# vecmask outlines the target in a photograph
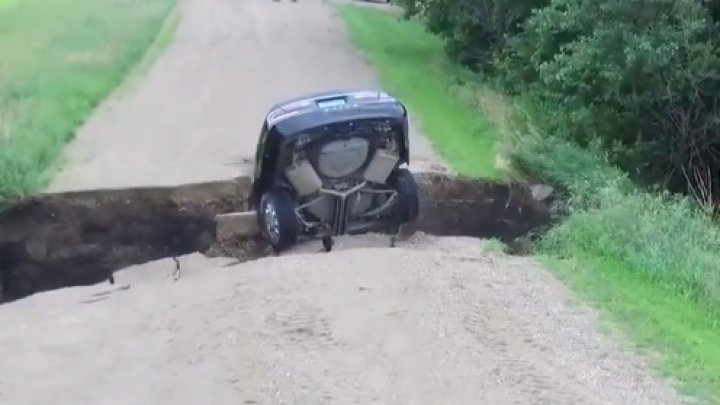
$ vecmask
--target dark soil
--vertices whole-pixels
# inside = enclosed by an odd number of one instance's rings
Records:
[[[0,213],[0,283],[1,301],[15,300],[42,291],[72,286],[88,285],[110,280],[113,272],[128,266],[158,259],[200,252],[210,256],[226,256],[245,261],[273,254],[271,250],[259,237],[216,240],[216,214],[247,210],[249,179],[241,178],[234,181],[189,185],[173,188],[148,188],[121,190],[105,190],[41,195],[19,203]],[[498,238],[509,244],[550,223],[550,215],[545,203],[533,199],[525,185],[473,181],[439,174],[422,174],[416,176],[421,191],[420,214],[415,229],[429,234],[447,236],[471,236],[485,238]]]

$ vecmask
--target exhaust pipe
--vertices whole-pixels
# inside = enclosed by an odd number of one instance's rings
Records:
[[[302,197],[314,194],[320,190],[322,186],[322,181],[308,160],[303,160],[287,168],[285,171],[286,176],[297,193]]]
[[[399,156],[393,154],[388,151],[379,148],[374,155],[371,161],[368,165],[363,175],[365,180],[371,182],[381,184],[385,184],[390,174],[393,170],[399,159]]]

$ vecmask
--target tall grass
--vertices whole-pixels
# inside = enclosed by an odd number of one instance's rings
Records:
[[[151,43],[177,0],[0,0],[0,51],[0,204],[39,190],[44,186],[64,145],[72,139],[76,129],[97,105],[104,98],[118,85]]]
[[[538,132],[529,120],[518,119],[514,132],[504,137],[504,146],[515,166],[568,190],[570,195],[563,220],[540,240],[537,249],[554,271],[562,277],[577,291],[607,312],[615,323],[623,328],[638,346],[660,354],[658,365],[665,374],[676,379],[687,392],[715,403],[720,400],[720,230],[690,199],[635,188],[626,174],[610,164],[601,154]]]
[[[539,247],[544,251],[564,255],[589,255],[622,261],[632,269],[645,275],[658,285],[707,305],[720,313],[720,231],[697,206],[695,202],[685,197],[663,193],[654,193],[635,188],[627,175],[612,165],[597,152],[579,147],[571,143],[541,133],[532,125],[532,116],[528,119],[518,119],[514,134],[505,137],[505,146],[515,166],[544,180],[566,188],[572,195],[569,201],[570,214],[544,237]]]

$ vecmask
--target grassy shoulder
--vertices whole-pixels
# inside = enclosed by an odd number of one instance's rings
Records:
[[[369,8],[344,4],[339,10],[348,27],[350,38],[363,52],[378,72],[383,87],[402,99],[413,113],[419,116],[423,130],[434,146],[453,166],[460,173],[475,177],[496,177],[498,173],[495,166],[495,141],[494,132],[490,124],[484,117],[480,116],[472,105],[458,98],[453,90],[453,77],[448,70],[442,42],[427,32],[420,23],[399,21],[396,16]]]
[[[0,203],[38,191],[44,187],[63,148],[73,137],[76,129],[100,102],[116,88],[144,55],[157,36],[177,0],[58,0],[50,2],[39,0],[0,0],[0,127]]]
[[[647,276],[636,271],[626,263],[610,258],[579,254],[571,258],[561,259],[553,255],[543,256],[541,260],[579,296],[600,310],[601,318],[609,322],[609,330],[619,330],[629,346],[646,355],[663,375],[677,382],[680,391],[711,403],[720,403],[720,325],[710,310],[705,306],[658,285]]]
[[[581,297],[594,305],[611,323],[611,328],[621,330],[631,346],[647,353],[664,375],[677,381],[683,390],[711,402],[720,396],[720,306],[720,248],[720,235],[715,228],[683,202],[633,190],[624,176],[593,153],[561,142],[553,142],[532,132],[532,127],[518,127],[508,122],[508,117],[521,103],[505,100],[482,84],[473,83],[461,69],[448,67],[440,41],[426,32],[421,23],[399,19],[381,11],[355,6],[345,6],[340,9],[353,41],[370,59],[387,88],[399,95],[420,118],[435,146],[461,173],[483,176],[496,175],[496,169],[488,166],[499,152],[524,165],[523,170],[569,188],[574,194],[570,215],[539,247],[540,258]]]

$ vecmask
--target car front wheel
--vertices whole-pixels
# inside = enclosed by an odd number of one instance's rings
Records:
[[[263,193],[261,197],[257,212],[259,229],[262,235],[272,246],[278,252],[286,249],[296,242],[298,229],[297,220],[295,213],[294,203],[289,192],[280,188],[271,188]]]

